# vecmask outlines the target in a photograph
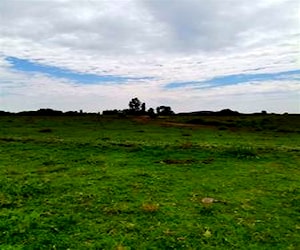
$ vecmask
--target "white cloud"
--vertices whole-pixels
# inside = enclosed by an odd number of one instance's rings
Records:
[[[297,97],[299,89],[294,89],[299,85],[295,80],[291,83],[284,81],[271,84],[268,82],[257,84],[252,83],[203,91],[187,89],[166,90],[162,87],[168,83],[181,81],[203,81],[217,76],[246,73],[278,72],[299,69],[299,15],[300,3],[295,0],[226,0],[183,0],[173,1],[139,0],[89,1],[69,0],[0,0],[0,83],[1,109],[11,110],[34,109],[49,105],[64,109],[81,109],[96,110],[110,108],[125,108],[130,97],[137,96],[153,105],[166,104],[173,106],[177,111],[207,108],[212,109],[229,103],[231,108],[246,110],[255,107],[245,100],[252,100],[262,109],[269,107],[278,112],[284,109],[295,112],[300,112]],[[7,55],[36,61],[40,63],[88,73],[143,77],[148,76],[154,79],[136,83],[130,82],[124,85],[79,86],[69,81],[38,74],[33,77],[27,74],[13,71],[4,59]],[[232,99],[233,91],[248,93],[239,99]]]

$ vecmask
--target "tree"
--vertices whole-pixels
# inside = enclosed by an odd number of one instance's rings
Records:
[[[155,118],[156,116],[156,115],[153,108],[149,108],[148,112],[147,110],[148,115],[152,118]]]
[[[173,115],[174,113],[171,109],[171,107],[167,106],[160,106],[156,108],[157,112],[157,115]]]
[[[145,113],[146,111],[146,104],[144,103],[141,104],[141,109],[142,113]]]
[[[141,101],[136,97],[134,98],[129,102],[129,105],[130,111],[136,112],[134,113],[141,111],[141,107],[142,105]]]

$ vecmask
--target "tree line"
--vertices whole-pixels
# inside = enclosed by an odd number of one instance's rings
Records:
[[[120,116],[133,115],[137,116],[142,115],[147,115],[151,117],[171,115],[175,114],[169,106],[158,106],[155,110],[152,108],[146,109],[146,103],[142,102],[136,97],[131,99],[128,105],[127,109],[119,110],[115,109],[113,110],[105,110],[101,113],[104,115],[118,115]],[[23,111],[15,113],[8,112],[0,110],[0,116],[12,115],[37,116],[69,116],[92,115],[100,115],[100,112],[96,113],[91,113],[83,112],[83,110],[77,111],[70,111],[64,112],[59,110],[55,110],[50,108],[42,108],[35,111]]]
[[[127,109],[120,110],[116,109],[110,110],[105,110],[101,113],[104,115],[110,115],[127,116],[125,115],[141,116],[146,115],[152,118],[159,116],[168,116],[175,115],[174,111],[172,110],[170,106],[166,106],[162,105],[155,108],[150,107],[148,110],[145,102],[141,102],[136,96],[129,101]],[[23,111],[15,113],[8,112],[0,110],[0,116],[14,115],[35,116],[69,116],[92,115],[100,115],[100,112],[94,113],[96,112],[83,112],[83,110],[77,111],[69,111],[65,112],[48,108],[43,108],[36,111]],[[238,116],[243,114],[237,111],[233,111],[229,109],[223,109],[219,111],[204,111],[186,112],[175,114],[181,116]],[[252,115],[268,115],[267,111],[264,110],[259,113],[252,113]],[[285,116],[289,113],[284,113]]]
[[[151,117],[155,117],[160,115],[163,116],[167,116],[176,114],[172,111],[172,110],[170,106],[159,106],[155,108],[157,109],[152,108],[146,109],[146,104],[145,102],[141,102],[137,97],[131,99],[128,105],[130,107],[127,109],[120,110],[114,109],[116,110],[107,110],[103,111],[103,115],[117,115],[115,114],[122,115],[147,115]]]

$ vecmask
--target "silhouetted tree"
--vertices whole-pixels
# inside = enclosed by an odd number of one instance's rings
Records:
[[[174,113],[171,109],[171,107],[167,106],[160,106],[156,108],[157,112],[157,115],[173,115]]]
[[[157,115],[158,115],[160,111],[160,107],[157,107],[156,110]]]
[[[136,112],[134,113],[141,111],[141,105],[142,105],[140,101],[136,96],[135,98],[133,98],[129,103],[129,105],[130,111]]]
[[[147,104],[143,103],[141,105],[141,112],[144,113],[146,112],[146,105]]]
[[[155,118],[156,116],[156,115],[153,108],[151,108],[147,111],[148,115],[152,118]]]

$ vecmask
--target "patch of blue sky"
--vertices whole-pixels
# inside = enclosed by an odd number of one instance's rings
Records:
[[[243,83],[254,82],[268,81],[277,80],[290,80],[295,81],[293,80],[299,81],[300,77],[300,70],[291,70],[293,71],[288,71],[273,73],[269,73],[247,74],[238,74],[222,76],[218,76],[205,81],[199,81],[179,82],[175,82],[167,84],[165,88],[169,89],[186,87],[199,88],[211,88],[221,86],[234,85]]]
[[[196,86],[198,86],[196,85],[201,83],[203,82],[195,81],[188,81],[186,82],[175,82],[167,84],[165,87],[169,89],[176,88],[184,87],[189,86],[189,87]]]
[[[6,57],[6,60],[11,64],[13,69],[19,71],[29,73],[38,73],[46,75],[51,77],[67,79],[73,81],[77,83],[88,84],[120,83],[125,83],[131,80],[140,80],[153,79],[150,77],[131,77],[115,75],[100,75],[88,73],[82,73],[54,66],[50,66],[30,61],[31,60],[22,59],[15,57]]]

